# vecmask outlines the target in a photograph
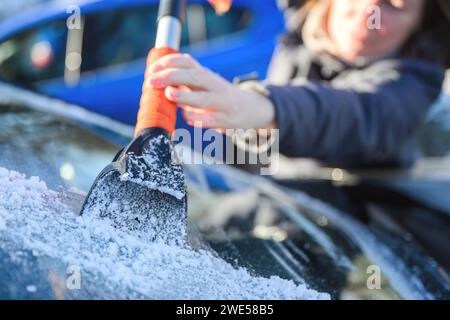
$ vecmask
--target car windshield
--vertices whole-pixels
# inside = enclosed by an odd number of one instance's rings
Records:
[[[226,167],[186,166],[189,197],[189,247],[144,242],[140,235],[114,229],[104,220],[76,216],[85,194],[96,175],[115,155],[119,145],[110,142],[122,138],[112,132],[99,136],[93,128],[51,113],[39,111],[5,96],[4,90],[0,110],[2,129],[0,133],[0,198],[0,247],[2,283],[7,283],[0,290],[0,297],[9,298],[210,298],[316,299],[365,297],[395,299],[402,297],[422,297],[445,294],[424,266],[411,271],[402,259],[396,256],[394,240],[388,245],[379,242],[378,235],[354,221],[302,194],[293,194],[262,179]],[[365,276],[375,260],[391,273],[392,283],[384,280],[382,290],[368,290]],[[56,107],[63,107],[69,114],[69,106],[47,100]],[[428,265],[412,253],[417,265]],[[79,276],[82,280],[82,286],[77,288]]]

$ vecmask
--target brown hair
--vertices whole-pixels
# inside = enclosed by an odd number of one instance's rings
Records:
[[[450,68],[450,41],[448,33],[450,30],[450,9],[447,2],[448,0],[426,0],[425,10],[423,18],[422,25],[417,32],[415,32],[403,47],[403,54],[408,57],[423,59],[432,62],[442,65],[446,68]]]
[[[446,68],[450,68],[450,41],[449,37],[450,25],[450,0],[425,0],[425,9],[422,24],[418,31],[413,34],[403,47],[402,51],[402,55],[406,57],[421,59],[431,62],[439,64]],[[320,0],[306,0],[301,8],[302,13],[307,15],[308,13]]]

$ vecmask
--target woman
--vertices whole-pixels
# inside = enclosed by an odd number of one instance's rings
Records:
[[[448,33],[450,29],[450,6],[447,0],[307,0],[288,17],[289,32],[278,47],[270,67],[268,79],[262,82],[245,82],[239,85],[232,84],[200,65],[188,55],[176,54],[164,57],[151,66],[151,86],[165,89],[166,98],[183,106],[186,121],[207,128],[279,128],[280,152],[288,156],[314,158],[330,165],[343,167],[410,166],[417,155],[413,145],[414,136],[427,111],[440,94],[446,69],[450,64]]]

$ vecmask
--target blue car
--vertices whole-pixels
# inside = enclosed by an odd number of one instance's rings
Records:
[[[3,80],[29,87],[43,94],[85,107],[89,110],[128,124],[134,124],[139,103],[146,55],[154,43],[158,5],[159,0],[78,0],[66,5],[51,2],[40,5],[22,14],[12,17],[0,24],[0,76]],[[276,1],[236,0],[230,12],[222,16],[217,16],[206,0],[189,0],[183,37],[181,51],[192,54],[202,64],[230,80],[236,76],[256,72],[263,79],[278,36],[284,31],[283,15],[277,8]],[[188,127],[179,114],[178,127]],[[80,21],[75,21],[79,12],[81,17]]]

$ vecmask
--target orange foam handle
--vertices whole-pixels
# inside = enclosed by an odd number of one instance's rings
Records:
[[[153,48],[150,52],[147,58],[146,69],[139,110],[134,135],[137,136],[145,129],[155,127],[162,128],[170,134],[172,134],[175,129],[176,122],[177,104],[168,100],[165,96],[164,89],[155,89],[150,85],[148,67],[154,62],[163,56],[177,52],[176,50],[169,48]]]

